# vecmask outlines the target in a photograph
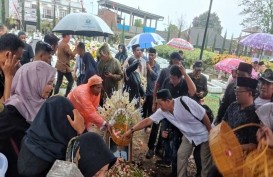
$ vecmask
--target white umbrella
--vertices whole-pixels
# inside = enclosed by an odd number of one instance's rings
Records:
[[[71,13],[62,18],[52,31],[55,32],[66,33],[74,35],[91,36],[106,36],[115,34],[113,32],[107,24],[99,17],[91,14],[83,13]]]

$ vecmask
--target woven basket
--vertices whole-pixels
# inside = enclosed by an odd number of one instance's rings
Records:
[[[250,153],[247,157],[245,161],[244,168],[244,177],[272,177],[273,175],[273,149],[268,148],[268,142],[265,140],[261,140],[263,141],[260,141],[257,149]]]
[[[124,124],[114,124],[113,127],[110,128],[110,134],[113,141],[119,146],[128,146],[130,144],[132,137],[130,138],[121,138],[123,137],[116,135],[114,132],[114,128],[117,131],[121,131],[121,134],[125,133],[128,129],[128,125]]]
[[[218,169],[224,177],[242,177],[243,171],[242,169],[233,170],[237,167],[243,164],[244,160],[244,157],[242,148],[236,136],[226,122],[223,121],[215,127],[210,131],[209,138],[209,144],[211,152],[211,154],[216,165]]]

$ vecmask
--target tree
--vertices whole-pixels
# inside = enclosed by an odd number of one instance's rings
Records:
[[[142,19],[135,19],[134,26],[137,27],[143,27]]]
[[[187,33],[187,41],[190,42],[190,38],[191,30],[191,24],[190,26]]]
[[[212,48],[212,52],[214,52],[216,43],[217,35],[218,34],[215,34]]]
[[[72,13],[71,12],[71,0],[69,0],[69,1],[68,14]]]
[[[24,32],[25,25],[25,21],[24,23],[25,17],[24,18],[25,14],[25,0],[22,0],[21,4],[22,2],[22,13],[21,17],[22,15],[21,20],[21,24],[22,26],[21,28]]]
[[[216,30],[220,35],[222,31],[222,29],[221,22],[217,14],[214,12],[213,14],[212,12],[210,16],[208,28],[212,28]],[[205,28],[208,14],[208,11],[205,12],[197,17],[194,18],[192,23],[193,27],[200,27]]]
[[[37,14],[36,12],[37,18],[37,28],[40,32],[41,28],[41,25],[40,27],[41,24],[40,25],[41,22],[40,8],[40,0],[37,0]]]
[[[56,24],[56,0],[53,0],[53,25],[55,28]]]
[[[196,45],[195,46],[196,48],[199,47],[199,33],[198,33],[196,41]]]
[[[226,41],[227,32],[226,30],[224,37],[223,43],[222,44],[221,53],[223,54],[225,49],[225,45]]]
[[[232,34],[229,48],[229,54],[231,54],[233,41],[233,34]]]
[[[5,9],[5,0],[1,0],[1,19],[2,23],[5,23],[5,12],[6,14]]]
[[[240,45],[239,42],[241,39],[242,33],[240,33],[240,36],[239,36],[237,45],[236,50],[236,55],[239,56]]]
[[[185,22],[182,14],[178,19],[178,24],[177,22],[178,28],[178,38],[182,37],[181,36],[182,30],[184,26]]]
[[[205,40],[205,44],[204,49],[207,49],[208,45],[209,33],[207,33]]]
[[[125,28],[124,30],[125,26],[125,17],[123,20],[123,25],[122,29],[121,38],[120,40],[123,45],[125,42]]]
[[[17,21],[13,18],[11,17],[7,17],[9,18],[6,18],[4,23],[6,24],[7,28],[11,29],[12,28],[18,27]]]
[[[46,20],[42,20],[41,23],[41,29],[42,33],[45,33],[50,32],[53,27],[53,25],[50,21]]]
[[[240,0],[240,2],[239,6],[242,6],[243,8],[242,12],[240,14],[245,16],[245,18],[242,22],[242,25],[246,27],[248,27],[259,26],[264,32],[273,34],[273,0]]]

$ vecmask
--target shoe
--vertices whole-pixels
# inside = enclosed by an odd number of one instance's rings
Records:
[[[147,153],[146,152],[146,157],[147,159],[151,159],[154,155],[154,151],[149,149]]]
[[[170,168],[171,166],[171,162],[168,162],[164,160],[157,160],[156,163],[157,166],[165,167],[166,168]]]

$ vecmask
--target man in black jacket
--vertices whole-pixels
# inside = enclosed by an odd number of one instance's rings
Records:
[[[237,100],[235,94],[234,89],[237,85],[237,81],[234,82],[230,83],[227,87],[221,102],[220,106],[218,110],[218,114],[214,123],[217,124],[219,124],[222,120],[226,111],[230,104]],[[241,62],[238,66],[237,73],[239,78],[240,77],[246,77],[250,78],[251,77],[252,69],[252,65],[250,64],[245,63]]]

